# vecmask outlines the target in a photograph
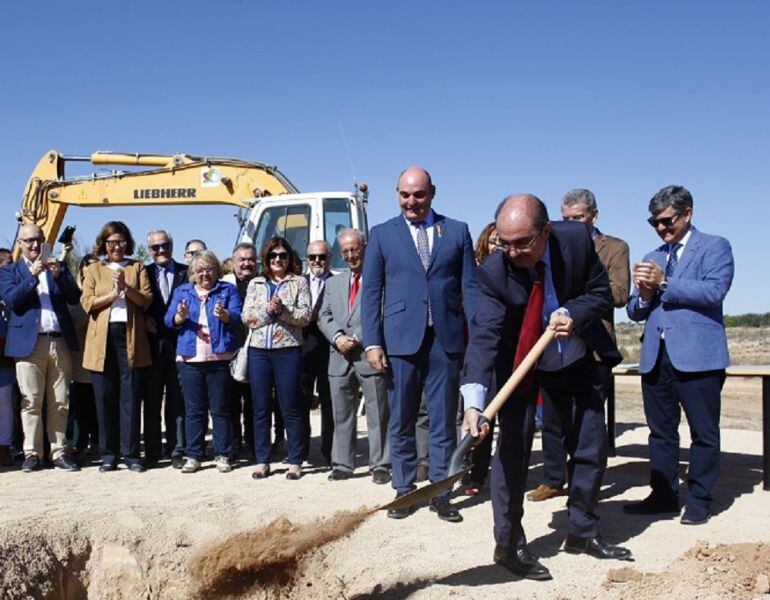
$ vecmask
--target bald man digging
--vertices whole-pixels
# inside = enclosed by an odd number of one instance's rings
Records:
[[[534,429],[534,415],[539,385],[546,389],[558,410],[566,436],[565,445],[569,455],[568,472],[569,497],[568,502],[569,529],[563,550],[576,554],[584,553],[599,559],[629,559],[629,550],[606,543],[600,536],[595,508],[606,464],[607,452],[603,400],[594,385],[598,375],[594,352],[610,365],[620,362],[620,354],[600,319],[612,305],[612,297],[607,273],[599,260],[587,228],[579,223],[550,222],[544,203],[532,195],[517,195],[506,198],[497,209],[495,243],[499,249],[478,268],[479,296],[477,310],[471,322],[461,389],[465,402],[464,430],[482,438],[488,431],[488,425],[477,425],[494,371],[501,386],[546,327],[556,330],[556,338],[542,355],[532,376],[525,379],[499,413],[500,433],[492,467],[491,485],[495,542],[494,561],[520,577],[538,580],[552,579],[549,570],[528,552],[522,524],[524,495]]]

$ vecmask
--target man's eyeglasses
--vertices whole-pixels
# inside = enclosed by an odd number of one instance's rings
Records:
[[[342,250],[341,253],[344,256],[356,256],[360,255],[363,251],[363,248],[354,248],[350,249]]]
[[[579,215],[564,216],[562,219],[565,222],[575,221],[576,222],[581,222],[588,218],[588,215],[579,214]]]
[[[401,199],[407,199],[413,197],[416,199],[423,199],[428,196],[428,192],[424,190],[418,190],[414,192],[410,192],[404,191],[399,190],[398,193]]]
[[[34,238],[19,238],[19,242],[20,241],[27,245],[31,246],[36,243],[40,244],[43,242],[43,238],[36,237]]]
[[[269,260],[286,260],[288,257],[288,253],[286,252],[269,252],[267,256]]]
[[[105,243],[106,246],[112,248],[120,247],[124,247],[128,244],[126,240],[106,240]]]
[[[157,252],[169,250],[172,248],[172,244],[169,242],[164,242],[166,243],[154,244],[150,245],[150,249],[154,252],[158,253]]]
[[[528,240],[521,240],[510,243],[502,241],[497,233],[493,234],[490,241],[491,241],[493,245],[502,250],[507,252],[511,251],[524,252],[529,252],[545,230],[541,229],[539,233]]]
[[[654,217],[650,217],[646,220],[653,228],[657,229],[661,225],[668,227],[672,226],[681,215],[681,213],[678,213],[670,217],[666,217],[658,218]]]
[[[325,261],[327,258],[327,254],[309,254],[308,257],[309,261]]]

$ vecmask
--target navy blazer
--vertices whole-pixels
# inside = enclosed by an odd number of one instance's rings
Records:
[[[8,334],[5,351],[6,356],[21,358],[29,356],[32,352],[37,341],[41,317],[41,306],[37,288],[39,281],[32,275],[23,258],[0,269],[0,295],[6,304],[8,315]],[[56,279],[51,275],[50,271],[46,271],[51,303],[58,320],[64,340],[70,350],[77,352],[80,348],[67,304],[75,305],[79,303],[81,292],[66,266],[62,265],[60,277]]]
[[[487,257],[477,270],[480,292],[478,309],[470,324],[470,337],[461,383],[479,383],[491,389],[494,373],[501,386],[511,374],[520,331],[533,283],[529,270],[516,268],[500,250]],[[574,332],[584,340],[588,348],[597,353],[602,363],[612,366],[620,362],[621,356],[612,338],[602,323],[601,317],[613,304],[608,275],[598,256],[587,228],[582,223],[554,222],[549,239],[551,267],[556,292],[560,306],[568,310],[574,322]]]
[[[475,273],[476,269],[472,241],[466,224],[435,213],[433,245],[428,270],[424,269],[404,216],[400,215],[372,229],[365,256],[361,296],[363,339],[363,347],[382,346],[389,355],[413,355],[421,348],[427,325],[427,303],[430,299],[435,334],[445,352],[462,353],[466,346],[465,323],[474,314],[478,289]]]
[[[678,370],[686,372],[698,372],[725,369],[729,364],[729,354],[723,320],[723,301],[731,285],[734,273],[734,262],[730,244],[725,238],[703,233],[691,226],[691,234],[683,250],[675,271],[668,281],[667,291],[656,295],[644,309],[639,304],[639,293],[636,288],[627,307],[628,316],[635,321],[646,320],[640,358],[639,369],[641,373],[649,373],[656,365],[660,344],[661,332],[665,332],[666,350],[673,366]],[[665,271],[669,245],[664,244],[645,256],[644,261],[654,261]]]
[[[165,324],[164,319],[174,291],[182,285],[188,282],[188,265],[174,261],[174,272],[172,286],[170,290],[168,302],[164,302],[163,297],[158,286],[157,275],[157,267],[154,262],[146,266],[146,270],[150,285],[153,297],[152,303],[146,312],[146,316],[152,317],[156,325],[158,336],[172,341],[176,340],[178,333],[176,329],[168,328]]]

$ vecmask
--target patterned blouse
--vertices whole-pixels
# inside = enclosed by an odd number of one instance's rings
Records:
[[[302,329],[311,322],[312,312],[309,288],[305,276],[289,275],[277,285],[270,286],[264,276],[258,276],[250,282],[247,290],[242,313],[242,320],[251,330],[250,346],[265,349],[276,349],[303,346]],[[270,315],[267,311],[268,302],[275,295],[279,296],[283,304],[283,310],[278,315]]]

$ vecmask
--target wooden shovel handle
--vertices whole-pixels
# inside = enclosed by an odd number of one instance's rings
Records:
[[[555,331],[547,328],[535,344],[488,405],[482,415],[491,421],[496,415],[513,392],[536,363],[555,336]]]

